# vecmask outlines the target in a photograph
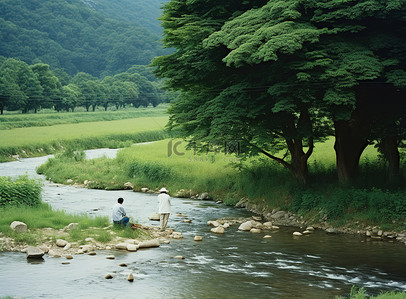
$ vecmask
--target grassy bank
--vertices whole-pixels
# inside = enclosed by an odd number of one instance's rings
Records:
[[[406,213],[406,189],[386,190],[382,184],[382,165],[377,158],[377,154],[374,148],[368,148],[363,157],[361,169],[363,179],[351,187],[343,187],[335,184],[334,159],[331,140],[325,144],[317,146],[313,158],[310,163],[310,170],[313,184],[305,187],[299,186],[288,171],[268,159],[252,159],[239,164],[236,156],[226,156],[222,153],[197,155],[192,151],[188,151],[184,148],[185,142],[177,143],[175,151],[175,141],[165,140],[149,144],[133,146],[120,151],[116,159],[99,159],[88,161],[77,161],[71,158],[57,158],[40,167],[39,171],[57,182],[65,183],[68,178],[82,184],[84,180],[93,181],[91,188],[113,189],[118,188],[128,181],[132,182],[136,189],[147,187],[153,190],[165,185],[175,195],[180,189],[193,190],[193,192],[183,191],[183,195],[188,196],[198,193],[207,192],[214,198],[223,200],[229,204],[234,204],[242,198],[248,198],[251,202],[268,209],[280,208],[294,212],[308,220],[316,222],[326,219],[338,225],[358,221],[367,225],[379,225],[386,229],[404,229]]]
[[[383,292],[380,294],[376,296],[368,296],[364,288],[359,289],[355,287],[352,287],[349,297],[336,297],[336,299],[342,299],[346,298],[353,299],[368,299],[366,298],[373,299],[406,299],[406,292]]]
[[[86,238],[92,237],[97,241],[104,243],[111,241],[113,237],[110,231],[104,228],[111,224],[108,217],[90,217],[85,214],[78,214],[74,215],[61,211],[55,211],[47,204],[41,202],[41,186],[38,181],[31,179],[26,176],[16,178],[0,177],[0,235],[11,238],[18,244],[38,245],[56,238],[57,231],[72,223],[78,223],[78,227],[70,230],[65,239],[71,242],[84,242]],[[141,230],[136,230],[112,227],[115,235],[127,238],[149,238],[148,234]],[[24,233],[17,233],[9,227],[13,221],[21,221],[26,224],[29,230]],[[4,245],[0,243],[0,251],[5,250]]]
[[[57,152],[66,147],[74,147],[78,149],[87,149],[105,147],[124,147],[137,142],[152,141],[162,139],[168,136],[163,130],[168,119],[168,116],[162,116],[152,117],[153,116],[111,121],[83,122],[84,123],[58,125],[47,127],[39,127],[19,128],[8,130],[0,130],[0,162],[11,160],[13,155],[18,155],[21,157],[26,157],[39,156]]]

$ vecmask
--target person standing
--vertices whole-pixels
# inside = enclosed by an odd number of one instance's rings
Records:
[[[124,199],[122,198],[118,198],[117,202],[114,206],[113,208],[112,215],[113,223],[116,224],[123,224],[124,226],[128,226],[129,224],[129,220],[130,220],[128,216],[126,216],[126,213],[122,205],[124,201]]]
[[[166,188],[162,188],[159,190],[160,194],[158,196],[158,212],[160,215],[160,230],[165,232],[168,221],[171,210],[171,202],[170,197]]]

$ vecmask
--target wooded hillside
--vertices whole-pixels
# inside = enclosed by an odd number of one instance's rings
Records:
[[[100,9],[95,10],[80,0],[0,0],[0,56],[18,58],[29,64],[33,64],[41,62],[48,64],[54,69],[61,68],[71,75],[81,72],[85,72],[99,77],[123,72],[134,65],[149,65],[151,58],[164,53],[160,40],[161,36],[148,29],[149,24],[141,19],[137,22],[134,9],[135,4],[127,9],[118,5],[129,5],[130,1],[114,1],[110,7],[103,0],[91,2],[99,5]],[[157,12],[151,1],[144,9],[136,11],[144,18],[154,20],[160,15],[151,16]],[[131,23],[106,17],[102,12],[106,12],[113,17],[120,9],[123,13],[122,20],[135,19]],[[151,10],[151,15],[145,12]]]

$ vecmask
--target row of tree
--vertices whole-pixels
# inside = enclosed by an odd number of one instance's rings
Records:
[[[97,106],[102,106],[105,110],[112,105],[118,107],[129,106],[138,107],[151,105],[155,106],[162,102],[168,101],[167,97],[160,89],[160,84],[145,66],[133,66],[125,72],[112,76],[107,76],[100,80],[89,74],[81,72],[72,77],[65,73],[60,71],[54,73],[47,64],[41,63],[30,65],[17,59],[0,57],[0,113],[3,114],[4,109],[12,111],[20,110],[24,113],[31,111],[37,112],[40,108],[51,108],[59,111],[63,110],[71,111],[80,106],[85,107],[87,111],[95,110]]]
[[[375,141],[388,163],[388,178],[395,181],[399,176],[399,148],[403,146],[406,138],[406,2],[401,0],[362,0],[356,1],[314,0],[206,0],[184,1],[172,0],[166,4],[161,18],[164,29],[164,45],[177,49],[173,54],[155,58],[153,62],[158,76],[168,79],[168,88],[181,91],[183,95],[172,105],[170,125],[179,129],[193,142],[221,143],[225,140],[240,140],[242,150],[247,154],[262,153],[285,166],[302,182],[308,181],[308,160],[312,153],[316,142],[334,134],[338,177],[341,182],[348,182],[354,179],[358,172],[360,157],[367,145]],[[284,158],[275,154],[283,149],[288,153]]]

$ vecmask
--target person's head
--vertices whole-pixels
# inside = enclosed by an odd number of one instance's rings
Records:
[[[117,202],[120,204],[122,204],[124,201],[124,199],[122,198],[118,198]]]
[[[167,189],[163,187],[164,188],[162,188],[158,191],[161,193],[168,193],[168,190]]]

